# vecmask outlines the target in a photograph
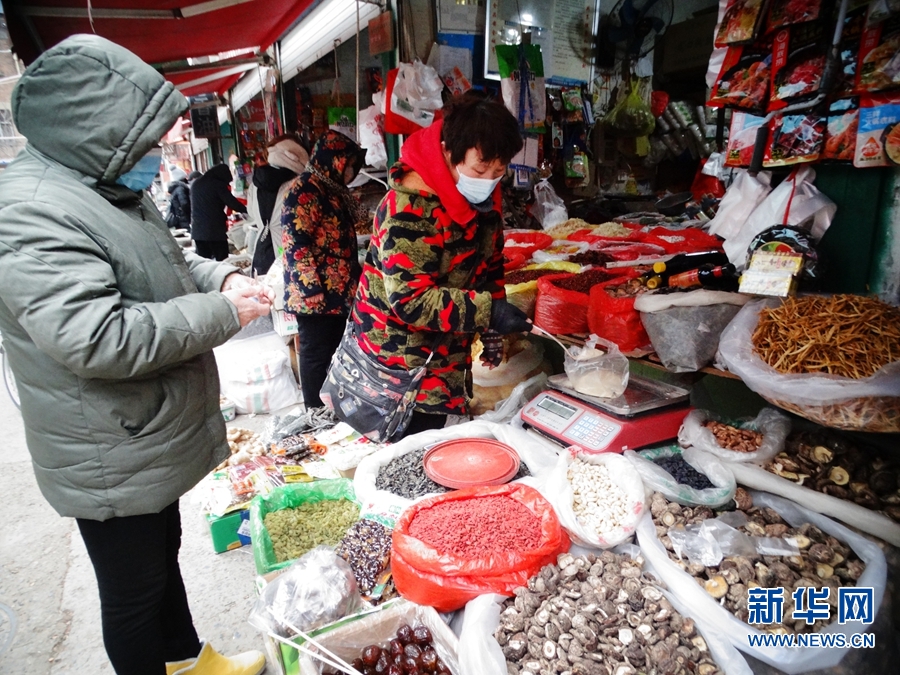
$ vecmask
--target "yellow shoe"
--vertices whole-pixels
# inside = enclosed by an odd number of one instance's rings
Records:
[[[166,668],[166,675],[175,675],[179,671],[189,667],[196,661],[196,658],[192,658],[190,659],[173,662],[168,662],[165,664]]]
[[[200,653],[196,659],[188,662],[186,666],[169,674],[167,670],[168,675],[258,675],[266,669],[266,660],[264,654],[258,651],[250,651],[231,657],[226,657],[216,652],[208,642],[204,642]]]

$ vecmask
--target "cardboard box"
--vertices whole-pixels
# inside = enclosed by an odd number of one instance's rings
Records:
[[[250,544],[251,540],[249,534],[249,509],[240,510],[218,517],[207,513],[206,518],[208,523],[214,551],[220,553]]]
[[[286,311],[273,309],[271,313],[274,329],[277,334],[283,337],[294,335],[298,333],[298,327],[297,320],[295,315]]]

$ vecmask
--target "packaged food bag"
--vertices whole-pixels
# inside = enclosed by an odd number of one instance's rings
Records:
[[[565,371],[570,384],[576,391],[588,395],[603,398],[616,398],[625,391],[629,378],[629,361],[619,350],[616,344],[592,334],[582,347],[570,347],[565,354]]]
[[[518,120],[523,131],[541,134],[545,133],[546,104],[545,81],[542,52],[538,45],[497,45],[496,50],[501,81],[501,88],[504,104]],[[524,69],[528,86],[522,87],[522,73]]]

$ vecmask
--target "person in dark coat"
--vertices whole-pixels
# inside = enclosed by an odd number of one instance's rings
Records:
[[[190,191],[192,237],[195,243],[197,255],[221,261],[228,257],[227,229],[225,207],[241,213],[247,213],[247,208],[230,192],[229,185],[233,179],[227,164],[219,164],[214,166],[192,184]]]
[[[169,210],[167,218],[167,223],[170,228],[179,228],[190,229],[191,221],[191,211],[190,190],[186,178],[172,181],[169,186],[168,191],[170,195],[169,202]]]

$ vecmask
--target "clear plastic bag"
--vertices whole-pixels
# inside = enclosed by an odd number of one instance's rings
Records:
[[[434,112],[442,107],[443,103],[441,95],[444,85],[434,68],[417,60],[413,63],[401,63],[392,91],[390,105],[392,113],[423,127],[429,126],[434,121]]]
[[[639,451],[627,450],[623,454],[634,466],[640,475],[648,492],[660,492],[668,499],[687,506],[703,505],[714,508],[727,504],[734,496],[736,485],[733,473],[714,456],[692,447],[683,449],[673,445]],[[679,455],[692,467],[704,475],[713,483],[714,487],[703,489],[697,489],[687,485],[677,483],[671,474],[655,463],[657,459]]]
[[[294,634],[296,629],[306,632],[337,620],[360,609],[363,604],[353,572],[347,562],[337,555],[331,547],[319,546],[306,553],[262,590],[250,614],[249,622],[261,631],[288,637]]]
[[[570,347],[566,350],[564,367],[569,382],[574,389],[583,394],[601,398],[616,398],[625,391],[629,378],[629,361],[619,350],[618,346],[614,343],[592,334],[582,347]]]
[[[536,375],[516,385],[508,397],[497,403],[493,409],[477,417],[480,420],[493,423],[504,424],[513,418],[518,411],[523,408],[525,404],[546,389],[546,384],[548,377],[545,372],[541,372]]]
[[[538,182],[534,188],[535,201],[532,210],[532,214],[545,231],[568,220],[568,213],[564,201],[559,197],[547,178]]]
[[[865,431],[900,432],[900,360],[884,366],[869,378],[855,379],[835,375],[815,374],[788,374],[780,373],[764,362],[755,354],[751,337],[758,323],[758,315],[761,307],[781,301],[771,300],[747,303],[727,327],[720,338],[717,359],[731,372],[739,376],[748,387],[769,401],[787,404],[791,411],[828,426]]]
[[[627,540],[633,535],[645,509],[645,491],[640,475],[627,459],[618,454],[608,453],[597,454],[582,452],[574,446],[559,454],[556,464],[543,481],[542,490],[552,504],[562,525],[575,543],[594,548],[610,548]],[[574,491],[568,477],[569,467],[576,458],[588,463],[605,466],[609,471],[610,479],[625,492],[629,503],[625,510],[628,515],[622,522],[606,531],[598,532],[585,526],[580,522],[573,509]]]
[[[876,660],[879,656],[879,650],[851,650],[849,646],[828,648],[802,647],[751,646],[747,637],[764,635],[757,628],[745,623],[729,612],[687,573],[678,567],[671,559],[656,534],[654,523],[649,515],[640,522],[636,534],[642,553],[657,575],[697,623],[698,628],[726,637],[732,644],[746,654],[790,675],[834,667],[851,651],[865,654]],[[882,617],[879,612],[887,585],[887,565],[884,554],[877,544],[820,514],[810,511],[794,503],[769,494],[752,491],[753,503],[758,506],[771,508],[794,528],[804,523],[811,523],[827,534],[850,546],[865,564],[863,573],[856,583],[857,588],[870,587],[874,589],[873,615],[877,624],[883,620],[891,621],[889,616]],[[842,632],[846,634],[866,632],[874,628],[854,620],[841,626],[835,621],[822,630],[826,633]],[[843,672],[885,672],[868,666]]]
[[[710,453],[720,458],[734,462],[749,462],[764,464],[784,449],[785,440],[791,429],[790,418],[773,408],[764,408],[755,419],[735,421],[724,420],[708,411],[698,410],[691,411],[683,422],[678,434],[678,441],[683,446],[693,446]],[[720,421],[740,428],[755,431],[763,435],[762,445],[754,452],[741,452],[723,448],[709,429],[703,425],[707,420]]]

